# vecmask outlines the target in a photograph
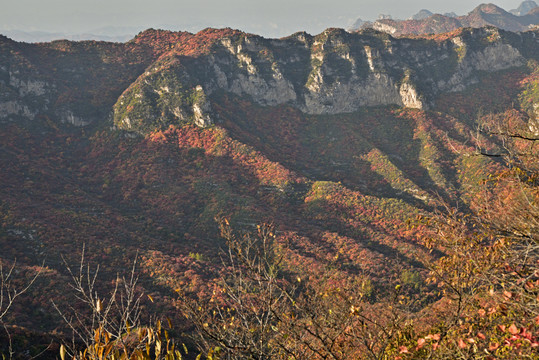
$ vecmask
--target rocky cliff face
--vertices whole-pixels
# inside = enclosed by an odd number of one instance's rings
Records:
[[[47,107],[46,93],[51,90],[47,83],[39,80],[39,75],[35,70],[23,71],[29,67],[24,58],[20,53],[20,45],[4,37],[0,37],[0,123],[12,118],[33,120],[39,111]]]
[[[339,29],[329,29],[314,37],[304,33],[298,33],[283,39],[265,39],[254,35],[242,34],[223,38],[216,42],[209,53],[195,58],[183,57],[175,54],[162,58],[160,64],[143,74],[132,87],[123,94],[114,108],[114,119],[117,126],[126,130],[144,131],[151,123],[158,124],[191,121],[204,126],[212,123],[211,100],[213,94],[223,91],[246,97],[263,106],[290,104],[309,114],[331,114],[357,111],[364,106],[393,105],[414,108],[427,108],[440,92],[459,91],[476,82],[481,72],[491,72],[524,65],[526,60],[519,49],[524,40],[509,42],[505,33],[491,28],[468,30],[457,36],[441,42],[409,39],[396,39],[373,30],[351,34]],[[533,38],[532,33],[518,36]]]
[[[19,44],[3,38],[0,65],[0,122],[21,118],[31,121],[37,116],[45,115],[59,122],[82,126],[107,117],[111,114],[116,127],[130,131],[143,132],[173,124],[194,123],[204,128],[217,121],[212,113],[212,98],[223,91],[250,99],[263,106],[289,104],[308,114],[331,114],[351,112],[367,106],[392,105],[423,109],[432,105],[436,96],[442,92],[459,91],[476,82],[482,72],[492,72],[523,65],[531,55],[527,49],[535,43],[535,31],[516,35],[491,28],[465,30],[443,41],[403,38],[397,39],[386,34],[371,30],[351,34],[341,29],[329,29],[316,36],[301,32],[283,39],[267,39],[237,31],[208,29],[197,34],[160,32],[152,30],[125,44],[63,42],[40,45]]]
[[[125,88],[137,78],[160,54],[152,49],[146,44],[128,43],[124,44],[87,41],[83,42],[57,41],[49,43],[34,44],[18,43],[0,35],[0,123],[6,123],[15,121],[33,123],[38,119],[47,119],[54,122],[79,126],[84,126],[105,119],[111,112],[112,106]],[[163,47],[169,45],[163,40]]]

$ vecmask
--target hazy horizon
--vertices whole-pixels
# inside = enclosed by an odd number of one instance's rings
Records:
[[[95,0],[91,1],[71,0],[50,0],[46,1],[28,0],[4,0],[3,10],[0,14],[0,33],[8,33],[16,30],[28,32],[38,31],[52,33],[72,34],[121,35],[135,34],[139,31],[149,28],[162,28],[195,32],[208,27],[230,27],[268,37],[282,37],[301,30],[316,34],[329,27],[347,27],[358,18],[365,20],[374,20],[381,14],[389,14],[396,18],[403,19],[408,18],[423,8],[437,13],[454,12],[460,15],[466,14],[483,1],[473,2],[458,0],[452,2],[442,1],[412,0],[405,3],[393,0],[365,0],[360,2],[348,0],[337,0],[330,2],[318,0],[301,0],[293,1],[275,0],[271,2],[264,1],[230,0],[226,2],[213,0],[186,1],[156,0],[149,2],[145,0]],[[494,3],[506,10],[517,8],[522,0],[502,0]]]

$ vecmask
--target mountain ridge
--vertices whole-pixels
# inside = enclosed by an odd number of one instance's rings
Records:
[[[356,111],[365,106],[394,105],[421,109],[431,107],[436,96],[441,93],[462,90],[477,81],[477,71],[494,71],[525,65],[525,58],[533,55],[534,33],[514,34],[493,28],[463,30],[440,41],[424,39],[397,39],[369,29],[353,35],[341,29],[329,29],[315,36],[300,32],[281,39],[269,39],[231,29],[206,29],[196,34],[148,29],[125,44],[101,42],[79,42],[59,41],[41,44],[22,44],[4,38],[2,46],[10,48],[5,53],[22,62],[32,62],[33,73],[25,74],[14,65],[9,69],[1,67],[5,90],[0,99],[4,112],[2,119],[19,116],[30,120],[38,115],[61,118],[60,122],[84,125],[112,116],[115,126],[125,130],[154,129],[149,123],[159,123],[159,127],[190,122],[205,126],[212,125],[210,95],[219,89],[241,96],[248,96],[261,105],[291,104],[304,112],[314,114],[330,114]],[[66,60],[92,56],[96,61],[88,62],[89,68],[61,68],[55,57],[63,52]],[[94,75],[80,84],[80,91],[73,92],[75,79],[88,71]],[[104,74],[112,71],[123,75],[117,79]],[[49,59],[38,65],[36,55]],[[32,102],[17,101],[21,98],[32,97]],[[101,96],[106,87],[107,93],[116,88],[109,96]],[[442,65],[446,68],[442,73],[437,69]],[[3,61],[12,63],[9,57]]]
[[[538,6],[536,2],[532,0],[526,0],[521,3],[517,9],[513,9],[508,12],[512,13],[513,15],[522,16],[528,14],[530,11]]]
[[[371,29],[352,35],[341,29],[329,29],[315,36],[301,31],[281,39],[269,39],[231,29],[207,29],[196,34],[149,29],[125,44],[89,41],[27,44],[0,37],[0,183],[0,261],[10,265],[15,257],[24,274],[42,273],[37,283],[4,321],[44,332],[66,332],[49,299],[67,308],[76,301],[70,297],[69,274],[61,255],[77,263],[84,245],[88,262],[102,265],[99,287],[107,290],[137,257],[141,290],[153,300],[143,299],[144,311],[177,318],[177,289],[208,299],[227,270],[217,259],[225,246],[215,219],[226,218],[237,231],[253,232],[261,222],[274,222],[278,249],[284,253],[283,271],[316,281],[330,268],[338,281],[356,280],[370,284],[369,301],[382,303],[406,274],[413,273],[417,282],[403,285],[415,308],[427,311],[442,298],[435,287],[425,283],[428,261],[436,256],[425,247],[426,226],[414,224],[418,217],[434,214],[439,198],[469,214],[481,207],[478,200],[490,173],[503,165],[497,158],[476,156],[478,149],[494,154],[505,146],[502,140],[478,133],[478,126],[503,121],[519,132],[537,128],[539,56],[536,31],[515,34],[494,28],[460,29],[443,35],[397,38]],[[180,319],[179,329],[189,331]]]
[[[380,31],[384,31],[396,36],[416,34],[426,34],[431,33],[438,34],[455,30],[462,27],[471,27],[478,28],[486,26],[494,26],[501,29],[514,32],[525,31],[534,25],[539,24],[539,18],[534,10],[530,9],[524,14],[516,15],[512,13],[508,12],[494,4],[490,3],[486,4],[480,4],[466,15],[458,16],[452,16],[437,14],[432,14],[428,16],[421,14],[418,19],[400,20],[384,19],[380,19],[373,22],[366,22],[362,23],[360,28],[350,29],[352,31],[370,27]]]

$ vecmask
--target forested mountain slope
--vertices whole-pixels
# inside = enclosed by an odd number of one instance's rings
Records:
[[[62,41],[30,45],[0,38],[0,261],[7,266],[15,260],[23,278],[40,271],[36,282],[3,321],[42,332],[62,331],[63,322],[51,303],[68,304],[73,301],[65,262],[76,265],[84,245],[86,260],[101,267],[100,285],[106,292],[118,274],[128,272],[135,257],[140,275],[139,287],[153,299],[143,298],[144,311],[169,315],[180,328],[184,325],[177,315],[177,290],[210,298],[216,281],[228,273],[219,259],[224,243],[215,220],[225,218],[237,231],[252,231],[260,223],[274,223],[285,271],[321,282],[330,268],[336,282],[362,281],[371,304],[381,303],[402,280],[417,312],[442,298],[435,288],[424,283],[427,262],[440,255],[425,247],[426,225],[410,226],[417,218],[433,214],[441,200],[470,214],[478,209],[478,195],[490,173],[505,166],[495,157],[473,156],[479,150],[495,153],[504,147],[500,139],[476,131],[480,125],[499,121],[537,136],[538,66],[537,32],[512,33],[490,28],[460,30],[428,39],[398,39],[372,30],[351,34],[334,28],[315,36],[300,32],[284,39],[269,39],[228,29],[207,29],[196,34],[148,30],[125,44]]]

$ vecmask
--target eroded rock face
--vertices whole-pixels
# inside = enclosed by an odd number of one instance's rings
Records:
[[[276,105],[297,100],[297,96],[291,83],[286,80],[279,72],[275,72],[272,79],[268,81],[264,79],[256,73],[252,73],[248,75],[243,74],[239,74],[229,81],[230,86],[221,88],[240,96],[248,95],[255,101],[263,105]]]
[[[419,109],[424,109],[425,105],[419,95],[415,87],[411,84],[405,82],[401,84],[399,91],[402,103],[405,107]]]
[[[311,88],[304,95],[304,104],[300,104],[300,109],[307,113],[314,114],[332,114],[357,111],[360,107],[369,106],[394,104],[401,105],[403,104],[397,87],[391,78],[385,74],[371,74],[365,79],[360,79],[356,77],[347,82],[327,84],[322,81],[315,90]]]
[[[124,90],[143,73],[145,69],[157,59],[161,53],[169,49],[166,38],[159,44],[160,48],[150,51],[147,45],[135,43],[77,42],[63,40],[37,44],[19,43],[0,35],[0,123],[18,122],[37,129],[42,125],[56,123],[57,126],[84,126],[97,121],[108,121],[112,106]],[[176,33],[175,37],[181,37],[182,33]]]
[[[36,74],[22,74],[12,66],[3,65],[0,69],[0,119],[2,122],[23,120],[28,121],[33,121],[39,113],[49,108],[49,101],[47,94],[49,86],[46,82],[35,79]]]
[[[19,79],[16,75],[10,73],[10,78],[9,85],[17,89],[21,97],[22,96],[30,95],[41,96],[47,94],[47,85],[45,82],[31,79],[23,80]]]
[[[445,91],[450,92],[461,91],[471,84],[477,82],[476,72],[479,71],[493,72],[524,65],[526,61],[517,48],[509,44],[499,43],[494,43],[482,49],[470,49],[466,44],[462,38],[454,38],[453,42],[458,55],[458,65],[456,69],[447,80],[440,80],[437,85],[439,92]]]
[[[89,125],[92,121],[92,119],[85,118],[75,115],[72,111],[68,110],[64,110],[62,111],[58,111],[57,114],[58,117],[62,123],[66,123],[79,127]]]
[[[247,34],[233,38],[223,38],[209,55],[198,57],[196,68],[185,65],[161,74],[161,78],[170,79],[169,93],[192,93],[169,111],[161,109],[162,114],[169,112],[179,119],[190,119],[199,126],[211,125],[211,96],[217,91],[231,92],[241,97],[247,97],[262,105],[290,104],[309,114],[331,114],[355,111],[365,106],[394,105],[422,109],[426,108],[440,92],[459,91],[478,81],[478,72],[492,72],[523,65],[525,60],[518,48],[503,38],[504,34],[494,29],[474,29],[442,42],[406,39],[395,39],[387,35],[372,31],[350,34],[340,29],[329,29],[315,37],[301,32],[287,38],[270,40]],[[204,89],[204,107],[195,104],[187,98],[197,98],[197,85]],[[143,87],[151,89],[156,73],[143,76],[138,80]],[[122,104],[133,103],[122,98],[115,111],[133,119]],[[133,99],[134,93],[127,92],[123,96]]]
[[[483,49],[482,51],[472,52],[467,60],[469,66],[470,66],[475,70],[489,71],[489,72],[502,70],[513,67],[520,66],[525,64],[525,60],[518,50],[509,44],[496,43]]]
[[[202,127],[211,126],[216,120],[212,114],[212,98],[221,91],[247,98],[263,106],[289,104],[308,114],[332,114],[355,111],[365,106],[392,105],[423,109],[432,105],[439,93],[464,90],[469,85],[477,82],[481,72],[497,71],[525,64],[526,58],[521,51],[529,51],[530,44],[535,44],[535,32],[513,35],[496,29],[466,29],[457,36],[439,42],[419,39],[394,38],[387,34],[371,30],[351,34],[341,29],[329,29],[316,36],[302,32],[283,39],[269,39],[233,31],[214,40],[206,50],[194,53],[171,50],[137,71],[126,84],[120,97],[108,100],[102,104],[115,104],[112,109],[113,124],[118,128],[142,133],[173,124],[193,123]],[[77,126],[84,126],[109,114],[111,109],[92,107],[91,102],[100,103],[98,86],[106,81],[85,81],[92,76],[76,61],[63,70],[54,64],[48,64],[68,86],[54,83],[55,76],[35,72],[32,66],[18,66],[19,61],[3,60],[0,52],[0,119],[5,122],[19,117],[31,121],[41,114],[54,117],[56,121]],[[107,64],[108,57],[94,66],[96,71]],[[204,44],[195,43],[185,47],[191,50]],[[15,49],[17,43],[3,40],[9,46]]]
[[[88,117],[84,117],[78,114],[73,103],[67,102],[58,107],[57,101],[58,93],[55,85],[43,80],[44,75],[33,69],[26,68],[20,63],[14,62],[7,66],[1,66],[0,71],[0,82],[0,117],[1,122],[18,121],[33,122],[40,116],[50,118],[59,123],[68,124],[79,127],[88,125],[97,119]],[[72,90],[76,92],[77,88]]]
[[[206,127],[214,124],[213,120],[210,115],[211,109],[210,103],[208,102],[204,91],[202,86],[198,85],[195,89],[195,94],[196,98],[192,106],[192,110],[194,117],[195,124],[200,127]]]
[[[12,116],[23,117],[30,120],[34,120],[36,113],[31,111],[28,107],[21,102],[17,101],[5,101],[0,103],[0,119],[6,120]]]
[[[388,33],[393,34],[397,32],[397,29],[391,22],[387,21],[375,21],[372,26],[375,30]]]

